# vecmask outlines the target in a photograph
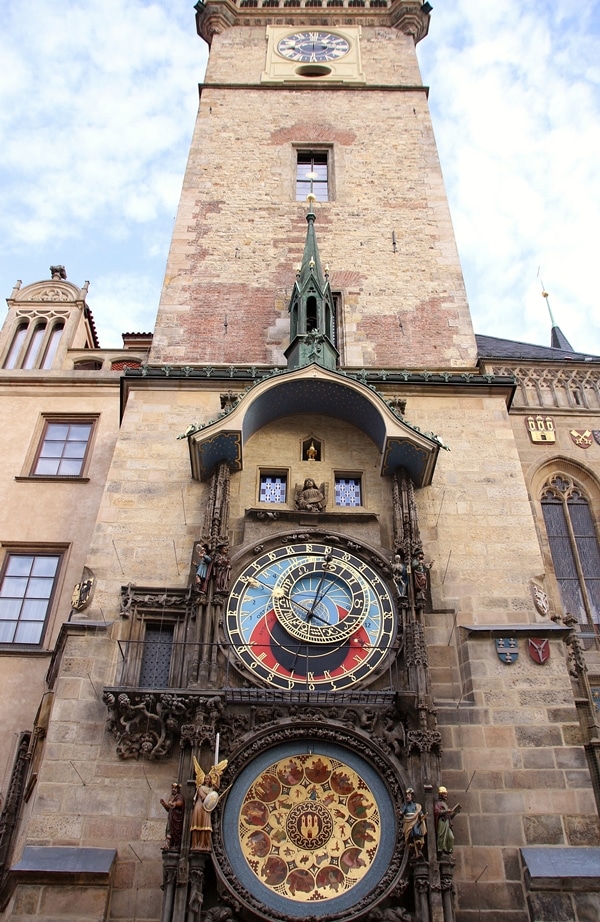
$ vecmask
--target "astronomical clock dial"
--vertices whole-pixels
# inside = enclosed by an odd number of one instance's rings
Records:
[[[238,658],[260,679],[272,686],[283,689],[333,690],[347,688],[367,678],[384,660],[395,638],[396,620],[393,600],[385,584],[372,568],[355,556],[324,544],[292,544],[261,555],[243,571],[234,584],[228,600],[225,622],[228,638]]]
[[[327,32],[317,31],[315,32],[298,32],[286,36],[278,41],[277,48],[280,55],[293,61],[304,63],[318,63],[334,61],[347,54],[350,49],[349,43],[344,37]]]
[[[388,867],[396,838],[393,802],[380,777],[359,755],[324,742],[310,747],[286,744],[264,753],[246,767],[236,781],[225,805],[222,828],[228,830],[224,845],[235,879],[263,906],[289,917],[303,917],[310,914],[309,904],[327,904],[326,914],[347,911],[377,886]]]

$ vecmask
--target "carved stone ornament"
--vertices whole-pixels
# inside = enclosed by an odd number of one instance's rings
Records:
[[[407,627],[406,636],[406,662],[408,666],[420,666],[427,667],[428,663],[427,648],[422,625],[417,621],[409,623]]]
[[[384,909],[378,907],[371,912],[367,917],[366,922],[412,922],[412,917],[408,911],[399,906],[390,906]]]
[[[328,486],[325,482],[318,486],[312,478],[306,478],[302,484],[296,484],[295,491],[295,508],[299,511],[314,513],[323,512],[327,506]]]
[[[292,700],[275,703],[258,699],[251,713],[244,709],[239,710],[234,703],[226,705],[224,696],[197,692],[181,695],[142,690],[124,692],[116,687],[104,690],[103,699],[108,708],[107,728],[117,740],[117,755],[123,760],[144,758],[152,761],[170,757],[177,745],[199,749],[205,742],[214,747],[215,734],[220,733],[223,750],[228,752],[241,744],[248,745],[258,732],[284,724],[326,724],[337,727],[336,733],[354,729],[372,741],[382,754],[402,761],[406,752],[441,751],[441,739],[438,731],[406,730],[409,718],[393,704],[394,694],[378,693],[378,704],[369,706],[357,696],[356,703],[313,705]]]
[[[440,731],[427,729],[429,730],[410,730],[407,734],[407,750],[409,754],[415,751],[419,753],[428,752],[435,752],[441,755],[442,749],[442,739]]]
[[[533,581],[530,584],[533,601],[536,609],[541,616],[547,616],[549,613],[549,602],[547,592],[537,583]]]
[[[47,287],[39,294],[39,300],[45,302],[66,302],[72,300],[70,293],[57,287]]]
[[[186,591],[165,592],[154,589],[136,586],[131,583],[121,588],[120,617],[129,618],[137,609],[163,611],[177,611],[185,613],[190,604],[190,594]]]
[[[71,600],[71,606],[74,611],[79,612],[88,607],[92,600],[96,581],[93,571],[89,567],[84,567],[82,575],[81,581],[75,585]]]
[[[197,724],[203,725],[202,715],[206,708],[207,699],[192,695],[180,696],[169,694],[140,692],[127,694],[116,689],[105,689],[103,699],[109,710],[107,728],[117,740],[117,755],[123,760],[144,758],[150,760],[169,758],[172,752],[184,723],[197,719]]]

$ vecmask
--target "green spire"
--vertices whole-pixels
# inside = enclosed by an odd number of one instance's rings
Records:
[[[315,227],[316,216],[313,209],[314,196],[309,195],[309,210],[306,216],[307,224],[307,233],[302,263],[298,268],[289,306],[290,318],[290,344],[285,352],[289,369],[295,369],[314,362],[332,370],[336,369],[339,354],[335,346],[335,310],[328,275],[328,268],[323,272],[316,238]]]

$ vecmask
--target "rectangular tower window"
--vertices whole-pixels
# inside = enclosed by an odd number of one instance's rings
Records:
[[[261,475],[260,482],[260,486],[259,501],[266,503],[286,503],[287,481],[286,475]]]
[[[362,505],[361,494],[361,480],[357,477],[335,477],[335,504],[338,506],[358,506]]]
[[[0,587],[0,643],[23,644],[40,644],[61,558],[61,554],[35,554],[9,553],[6,558],[4,572]]]
[[[59,476],[81,476],[86,456],[93,425],[92,420],[57,420],[47,422],[40,447],[33,466],[32,475]]]
[[[305,201],[308,195],[312,191],[316,197],[316,201],[329,201],[328,162],[328,151],[297,150],[296,197],[296,201]]]

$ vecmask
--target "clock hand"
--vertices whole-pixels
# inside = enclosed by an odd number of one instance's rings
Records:
[[[327,575],[325,568],[332,560],[332,554],[325,555],[324,571],[317,586],[315,593],[315,597],[308,614],[308,621],[312,620],[316,606],[322,599],[328,587],[320,594],[321,587]]]

